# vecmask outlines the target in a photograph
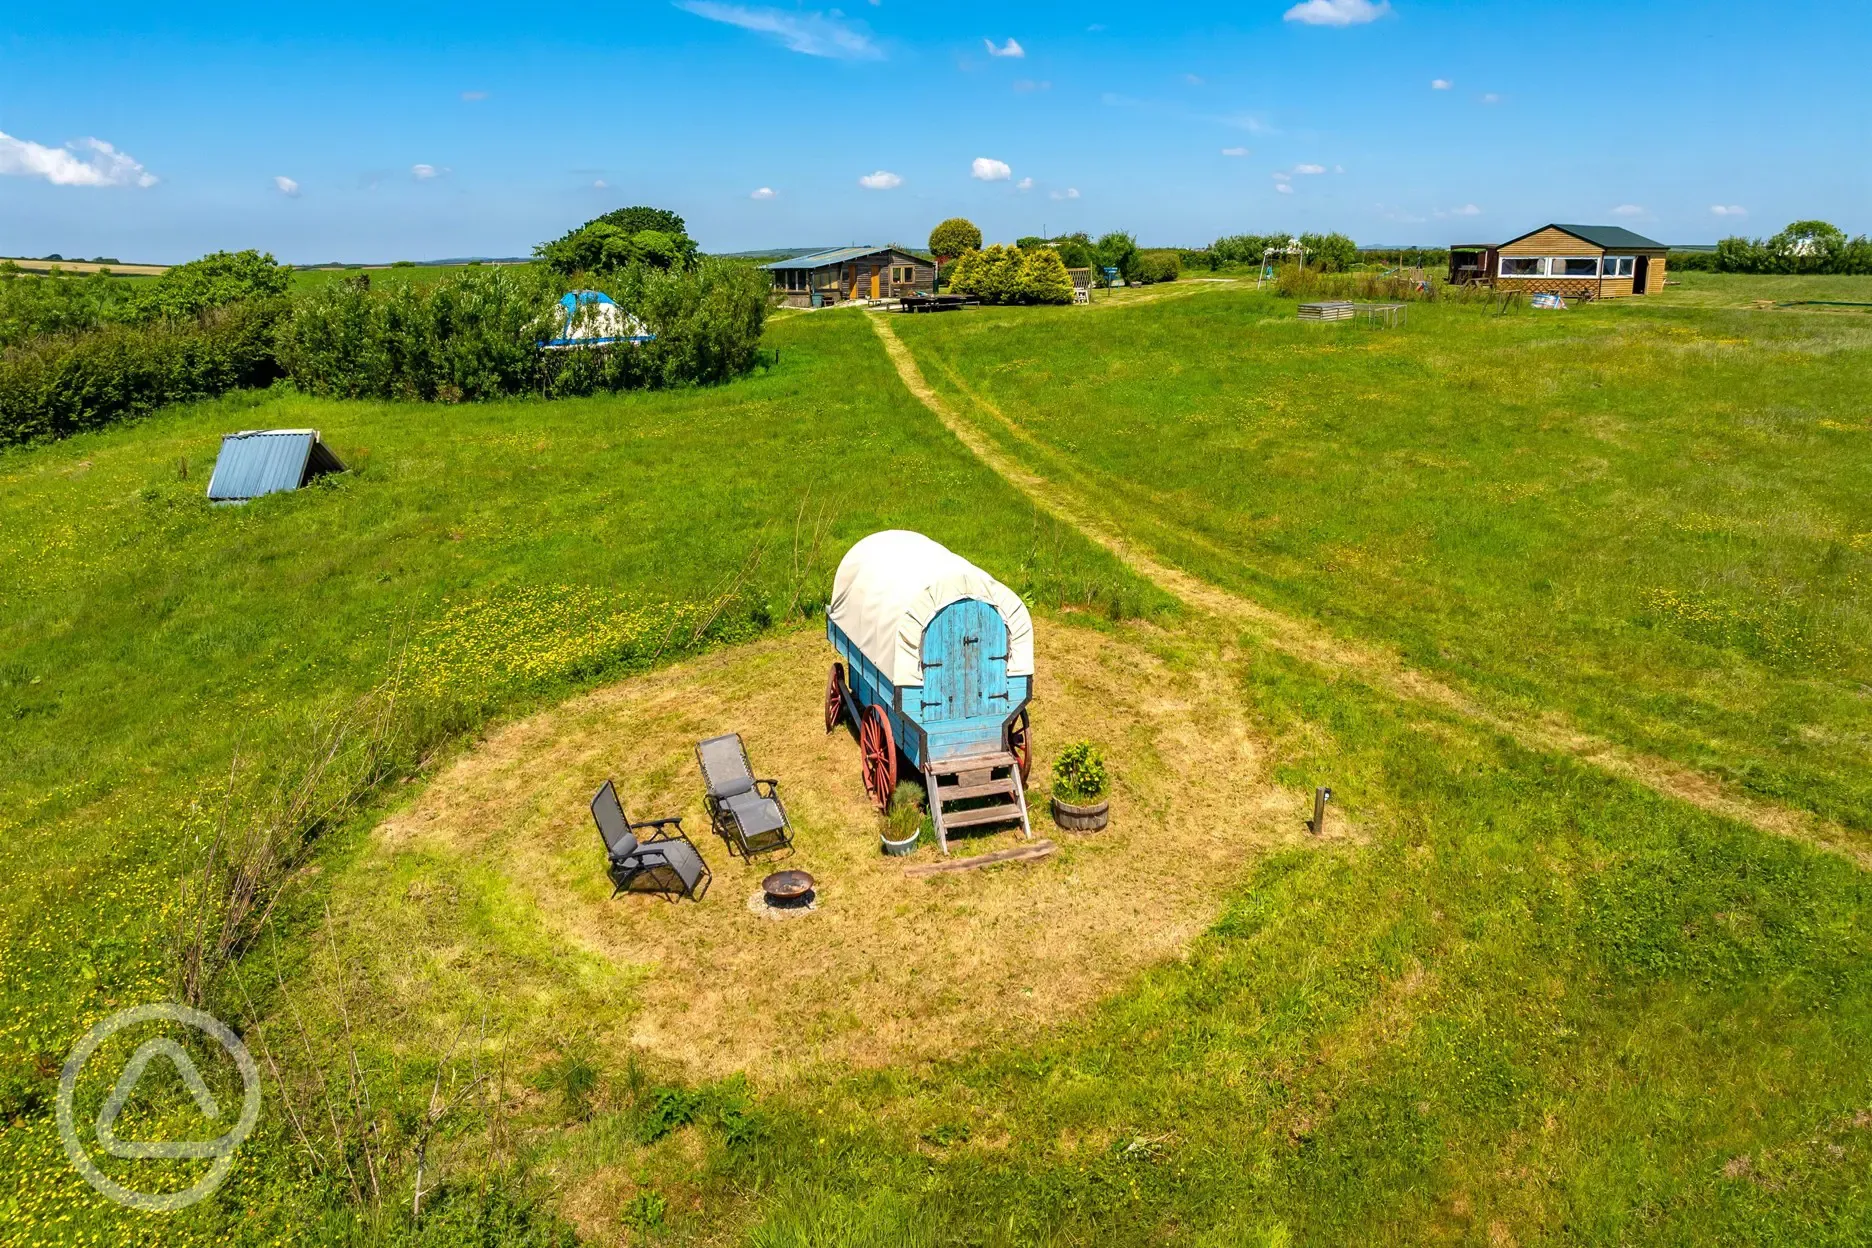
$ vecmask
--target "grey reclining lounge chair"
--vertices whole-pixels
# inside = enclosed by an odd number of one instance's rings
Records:
[[[626,817],[612,781],[608,779],[591,801],[591,811],[607,850],[609,876],[614,884],[614,896],[627,891],[663,894],[672,900],[683,896],[700,902],[707,890],[713,876],[697,850],[682,831],[680,817],[630,823]],[[639,839],[639,831],[652,830],[650,837]],[[673,824],[674,834],[662,831]]]
[[[695,749],[707,790],[705,801],[714,828],[733,853],[749,859],[753,855],[791,848],[791,828],[777,793],[777,780],[755,778],[743,743],[738,734],[728,734],[701,742]]]

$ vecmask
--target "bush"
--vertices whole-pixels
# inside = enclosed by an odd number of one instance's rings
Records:
[[[234,388],[267,385],[280,376],[274,348],[275,331],[285,312],[282,299],[261,299],[235,304],[179,325],[109,326],[76,336],[47,338],[0,353],[0,445],[66,436],[146,413],[164,405],[210,397]]]
[[[1826,222],[1814,220],[1792,223],[1766,241],[1735,236],[1718,241],[1713,267],[1720,272],[1755,274],[1872,274],[1872,241],[1863,235],[1848,239],[1844,232]]]
[[[244,300],[286,295],[292,270],[275,262],[273,255],[247,250],[235,253],[217,252],[167,270],[152,282],[138,289],[136,300],[141,320],[167,319],[172,321],[190,318]]]
[[[931,254],[941,259],[961,258],[971,252],[979,251],[983,244],[983,237],[979,228],[965,218],[945,219],[932,230],[928,240],[928,248]]]
[[[374,291],[364,282],[333,282],[301,300],[280,339],[281,362],[296,385],[310,393],[334,396],[453,401],[486,399],[536,390],[552,396],[725,381],[751,368],[764,321],[768,286],[751,266],[714,259],[683,269],[633,264],[598,287],[645,324],[653,342],[543,353],[537,345],[557,330],[560,286],[547,272],[498,267],[464,270],[431,287],[399,286]]]
[[[986,249],[965,254],[950,269],[948,285],[952,292],[974,295],[985,304],[1063,304],[1071,302],[1073,295],[1071,280],[1058,253],[1048,246],[1026,251],[997,244]]]
[[[272,256],[249,250],[237,253],[218,252],[172,268],[148,283],[134,284],[102,274],[26,276],[12,263],[0,264],[0,347],[21,345],[37,337],[81,332],[107,325],[187,321],[243,300],[284,296],[292,271],[275,263]]]
[[[1305,262],[1307,266],[1330,273],[1348,270],[1358,261],[1358,249],[1356,243],[1346,235],[1336,232],[1325,234],[1304,234],[1299,237],[1306,251]]]
[[[1064,747],[1055,762],[1053,770],[1054,795],[1062,801],[1074,805],[1086,805],[1100,800],[1107,791],[1108,777],[1101,751],[1089,741],[1078,741]]]
[[[1136,281],[1147,284],[1152,283],[1174,281],[1180,276],[1181,267],[1180,258],[1175,251],[1153,250],[1140,253],[1136,269]]]
[[[1718,254],[1714,251],[1670,251],[1667,255],[1667,271],[1718,271]]]

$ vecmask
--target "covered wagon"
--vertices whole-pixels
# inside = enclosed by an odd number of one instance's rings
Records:
[[[865,788],[880,811],[887,810],[898,779],[900,757],[922,772],[936,835],[946,854],[948,833],[962,828],[1013,823],[1031,837],[1023,786],[1031,759],[1028,711],[1034,676],[1032,624],[1028,610],[1016,594],[979,567],[919,533],[895,530],[872,534],[854,545],[838,566],[827,616],[828,638],[843,661],[832,664],[824,702],[827,732],[848,721],[858,730]]]

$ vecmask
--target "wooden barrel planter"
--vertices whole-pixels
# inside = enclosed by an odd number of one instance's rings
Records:
[[[1108,825],[1109,803],[1106,799],[1090,805],[1077,805],[1064,802],[1055,796],[1052,800],[1052,812],[1056,824],[1064,830],[1078,832],[1090,832],[1104,829]]]

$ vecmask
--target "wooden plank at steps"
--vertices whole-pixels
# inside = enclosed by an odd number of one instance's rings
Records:
[[[943,802],[957,801],[987,796],[1006,796],[1011,798],[1014,791],[1013,786],[1015,781],[1011,778],[993,780],[974,785],[938,786],[935,792]]]
[[[1035,861],[1051,855],[1057,847],[1051,840],[1043,839],[1029,844],[977,856],[919,865],[904,869],[907,878],[925,877],[937,874],[959,872],[1004,863]]]
[[[957,812],[945,812],[943,818],[944,829],[951,830],[1001,822],[1021,823],[1021,811],[1018,804],[1010,800],[1002,805]]]
[[[1000,752],[940,760],[928,769],[937,776],[950,775],[999,767],[1011,767],[1016,761],[1011,754]]]

